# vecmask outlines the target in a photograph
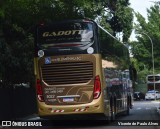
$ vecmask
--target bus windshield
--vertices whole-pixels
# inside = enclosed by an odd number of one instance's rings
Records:
[[[38,31],[38,43],[41,49],[44,49],[60,47],[76,47],[85,45],[90,44],[93,42],[93,37],[94,39],[93,32],[93,28],[92,23],[86,22],[65,22],[67,23],[62,22],[64,23],[54,24],[50,26],[39,26]]]

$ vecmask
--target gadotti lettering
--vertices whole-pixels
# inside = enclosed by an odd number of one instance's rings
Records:
[[[70,35],[82,34],[86,33],[87,30],[69,30],[65,31],[61,31],[55,32],[56,31],[50,32],[45,32],[41,35],[44,37],[48,37],[57,36]]]

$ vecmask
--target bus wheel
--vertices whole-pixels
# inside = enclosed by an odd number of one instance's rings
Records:
[[[111,99],[110,102],[111,100],[110,104],[111,114],[111,121],[114,121],[115,119],[116,112],[116,108],[115,105],[116,107],[115,103],[115,99]]]
[[[125,111],[125,115],[129,115],[130,109],[130,97],[128,95],[127,100],[127,110]]]
[[[129,115],[130,111],[129,106],[127,106],[126,115]]]
[[[106,119],[105,118],[106,124],[110,124],[111,122],[111,118],[112,117],[109,116],[105,117]]]

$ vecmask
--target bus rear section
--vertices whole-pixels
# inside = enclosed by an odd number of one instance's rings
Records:
[[[118,42],[115,38],[102,29],[99,29],[97,24],[91,20],[72,20],[68,21],[57,22],[50,25],[49,24],[45,25],[45,24],[38,26],[36,30],[35,45],[34,72],[36,80],[38,111],[40,117],[57,117],[57,116],[62,118],[72,116],[76,119],[75,115],[80,117],[84,119],[91,115],[88,119],[114,119],[115,114],[119,112],[125,111],[129,112],[128,105],[132,101],[128,102],[131,92],[127,90],[128,85],[122,83],[122,71],[129,67],[129,58],[128,50],[123,44]],[[105,73],[102,67],[102,59],[108,60],[111,63],[115,65],[112,69],[108,64],[106,68],[110,71],[107,76],[111,75],[108,82],[106,83]],[[120,83],[114,85],[114,80],[118,78]],[[103,30],[102,34],[99,30]],[[113,80],[113,85],[110,84]],[[121,88],[119,91],[117,87]]]
[[[38,103],[38,112],[41,117],[49,116],[79,114],[99,114],[103,115],[105,111],[104,112],[103,97],[102,92],[103,86],[101,69],[96,69],[96,67],[101,68],[101,64],[99,59],[99,55],[68,55],[66,56],[53,56],[36,59],[38,66],[36,70],[37,75],[36,82],[37,93]]]

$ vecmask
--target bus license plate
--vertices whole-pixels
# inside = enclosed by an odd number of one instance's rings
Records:
[[[63,102],[73,102],[74,100],[74,98],[63,98]]]

